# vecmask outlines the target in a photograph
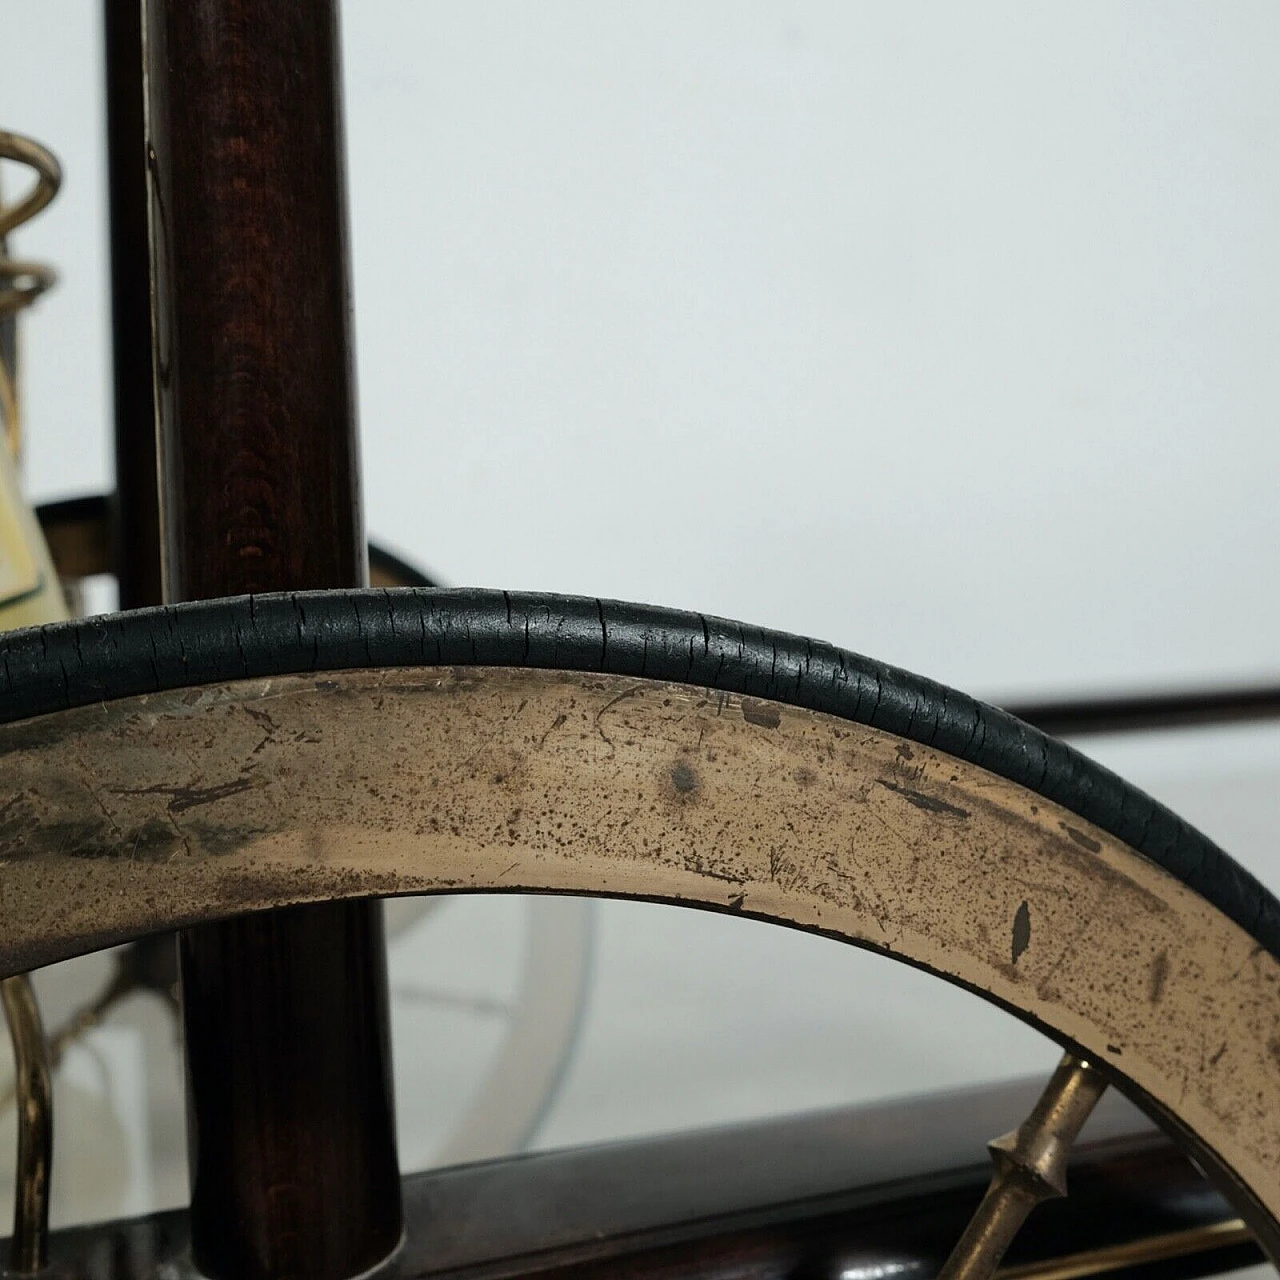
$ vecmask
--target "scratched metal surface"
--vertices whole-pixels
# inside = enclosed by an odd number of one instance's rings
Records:
[[[114,702],[4,727],[2,964],[10,971],[144,932],[250,909],[336,896],[478,890],[572,891],[677,902],[792,924],[889,953],[977,990],[1110,1065],[1188,1129],[1270,1209],[1280,1207],[1280,1083],[1274,1063],[1274,1014],[1280,967],[1240,929],[1173,878],[1104,832],[995,775],[918,744],[821,714],[669,684],[604,676],[501,670],[405,669],[250,681]]]

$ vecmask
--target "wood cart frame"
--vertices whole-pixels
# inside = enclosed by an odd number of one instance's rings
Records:
[[[1280,1248],[1280,904],[1214,845],[1137,790],[1021,721],[934,684],[827,646],[707,618],[594,600],[487,592],[368,591],[355,429],[336,15],[328,0],[107,0],[119,492],[116,525],[124,614],[0,638],[0,971],[6,974],[158,932],[180,930],[193,1172],[189,1267],[217,1277],[416,1275],[412,1242],[433,1223],[404,1217],[393,1134],[381,896],[410,893],[510,890],[628,896],[754,916],[874,949],[958,983],[1049,1033],[1069,1054],[1028,1121],[994,1147],[995,1181],[945,1270],[948,1277],[989,1275],[1032,1204],[1062,1191],[1070,1142],[1109,1081],[1153,1114],[1199,1162],[1273,1257]]]

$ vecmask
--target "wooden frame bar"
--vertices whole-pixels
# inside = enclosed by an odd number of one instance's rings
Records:
[[[144,9],[153,323],[165,597],[174,602],[266,590],[358,585],[367,579],[356,440],[337,18],[330,0],[149,0]],[[390,1075],[385,953],[379,903],[331,903],[186,931],[180,946],[188,1069],[193,1251],[199,1267],[214,1277],[340,1279],[365,1271],[394,1249],[402,1231]]]

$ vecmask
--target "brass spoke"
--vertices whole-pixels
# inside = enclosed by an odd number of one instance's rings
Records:
[[[47,1258],[50,1168],[52,1149],[52,1092],[46,1044],[36,998],[28,975],[19,975],[0,981],[0,996],[8,1022],[15,1060],[15,1080],[19,1104],[17,1170],[10,1267],[16,1273],[31,1273],[43,1269]]]
[[[939,1280],[987,1280],[994,1275],[1010,1244],[1034,1207],[1045,1200],[1065,1196],[1067,1163],[1072,1144],[1107,1086],[1105,1078],[1088,1063],[1069,1054],[1062,1059],[1028,1119],[1015,1130],[988,1145],[996,1169],[987,1192],[940,1273]]]

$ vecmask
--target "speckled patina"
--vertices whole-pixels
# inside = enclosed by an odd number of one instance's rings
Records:
[[[1170,874],[1108,833],[1017,784],[928,746],[819,712],[686,686],[618,676],[495,668],[405,668],[258,679],[132,698],[0,726],[0,966],[6,974],[152,931],[284,904],[330,898],[433,891],[528,890],[632,896],[733,911],[825,933],[899,957],[983,993],[1090,1056],[1179,1127],[1235,1187],[1237,1202],[1265,1234],[1280,1209],[1280,964],[1243,929]]]

